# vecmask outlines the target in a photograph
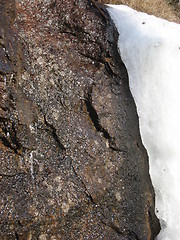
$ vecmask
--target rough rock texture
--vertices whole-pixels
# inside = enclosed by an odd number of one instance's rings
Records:
[[[117,33],[112,22],[104,9],[98,9],[95,1],[81,0],[0,0],[0,167],[0,240],[36,240],[115,239],[148,240],[153,239],[159,230],[159,225],[154,213],[154,195],[148,172],[148,159],[140,139],[136,109],[128,87],[128,79],[126,70],[118,55],[116,48]]]

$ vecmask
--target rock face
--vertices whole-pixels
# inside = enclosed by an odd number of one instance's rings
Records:
[[[35,1],[25,0],[0,0],[0,150],[0,240],[33,240],[117,239],[136,239],[147,240],[154,239],[159,230],[159,225],[154,213],[154,195],[148,171],[148,160],[146,152],[141,143],[138,126],[138,120],[134,103],[129,90],[127,72],[117,53],[116,47],[117,33],[106,11],[98,8],[95,1],[81,0],[39,0]]]

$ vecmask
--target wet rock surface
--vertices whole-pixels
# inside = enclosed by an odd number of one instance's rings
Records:
[[[39,0],[35,1],[25,0],[16,1],[12,0],[0,0],[0,167],[0,240],[23,239],[31,240],[88,239],[143,239],[153,239],[159,230],[159,225],[154,213],[154,195],[148,172],[148,159],[140,138],[138,126],[138,120],[134,103],[128,87],[128,78],[126,70],[118,55],[116,48],[117,33],[105,9],[98,5],[96,1],[78,0]]]

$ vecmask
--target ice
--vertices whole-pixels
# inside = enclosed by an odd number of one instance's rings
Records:
[[[128,72],[130,88],[135,101],[139,118],[141,136],[143,143],[147,150],[149,156],[150,166],[150,173],[156,196],[155,199],[156,213],[160,221],[162,230],[156,239],[161,240],[179,240],[180,236],[180,25],[136,11],[126,6],[120,5],[108,5],[108,10],[119,32],[118,48],[122,59],[126,66]]]

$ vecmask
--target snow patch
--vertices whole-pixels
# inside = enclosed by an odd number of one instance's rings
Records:
[[[118,48],[122,59],[126,66],[128,72],[129,78],[130,89],[135,100],[139,117],[140,129],[142,140],[148,152],[150,164],[150,173],[156,196],[155,202],[156,206],[156,213],[160,221],[162,229],[157,238],[159,240],[178,240],[180,235],[180,141],[180,25],[143,13],[138,12],[126,6],[120,5],[109,5],[108,10],[116,26],[119,33]]]

